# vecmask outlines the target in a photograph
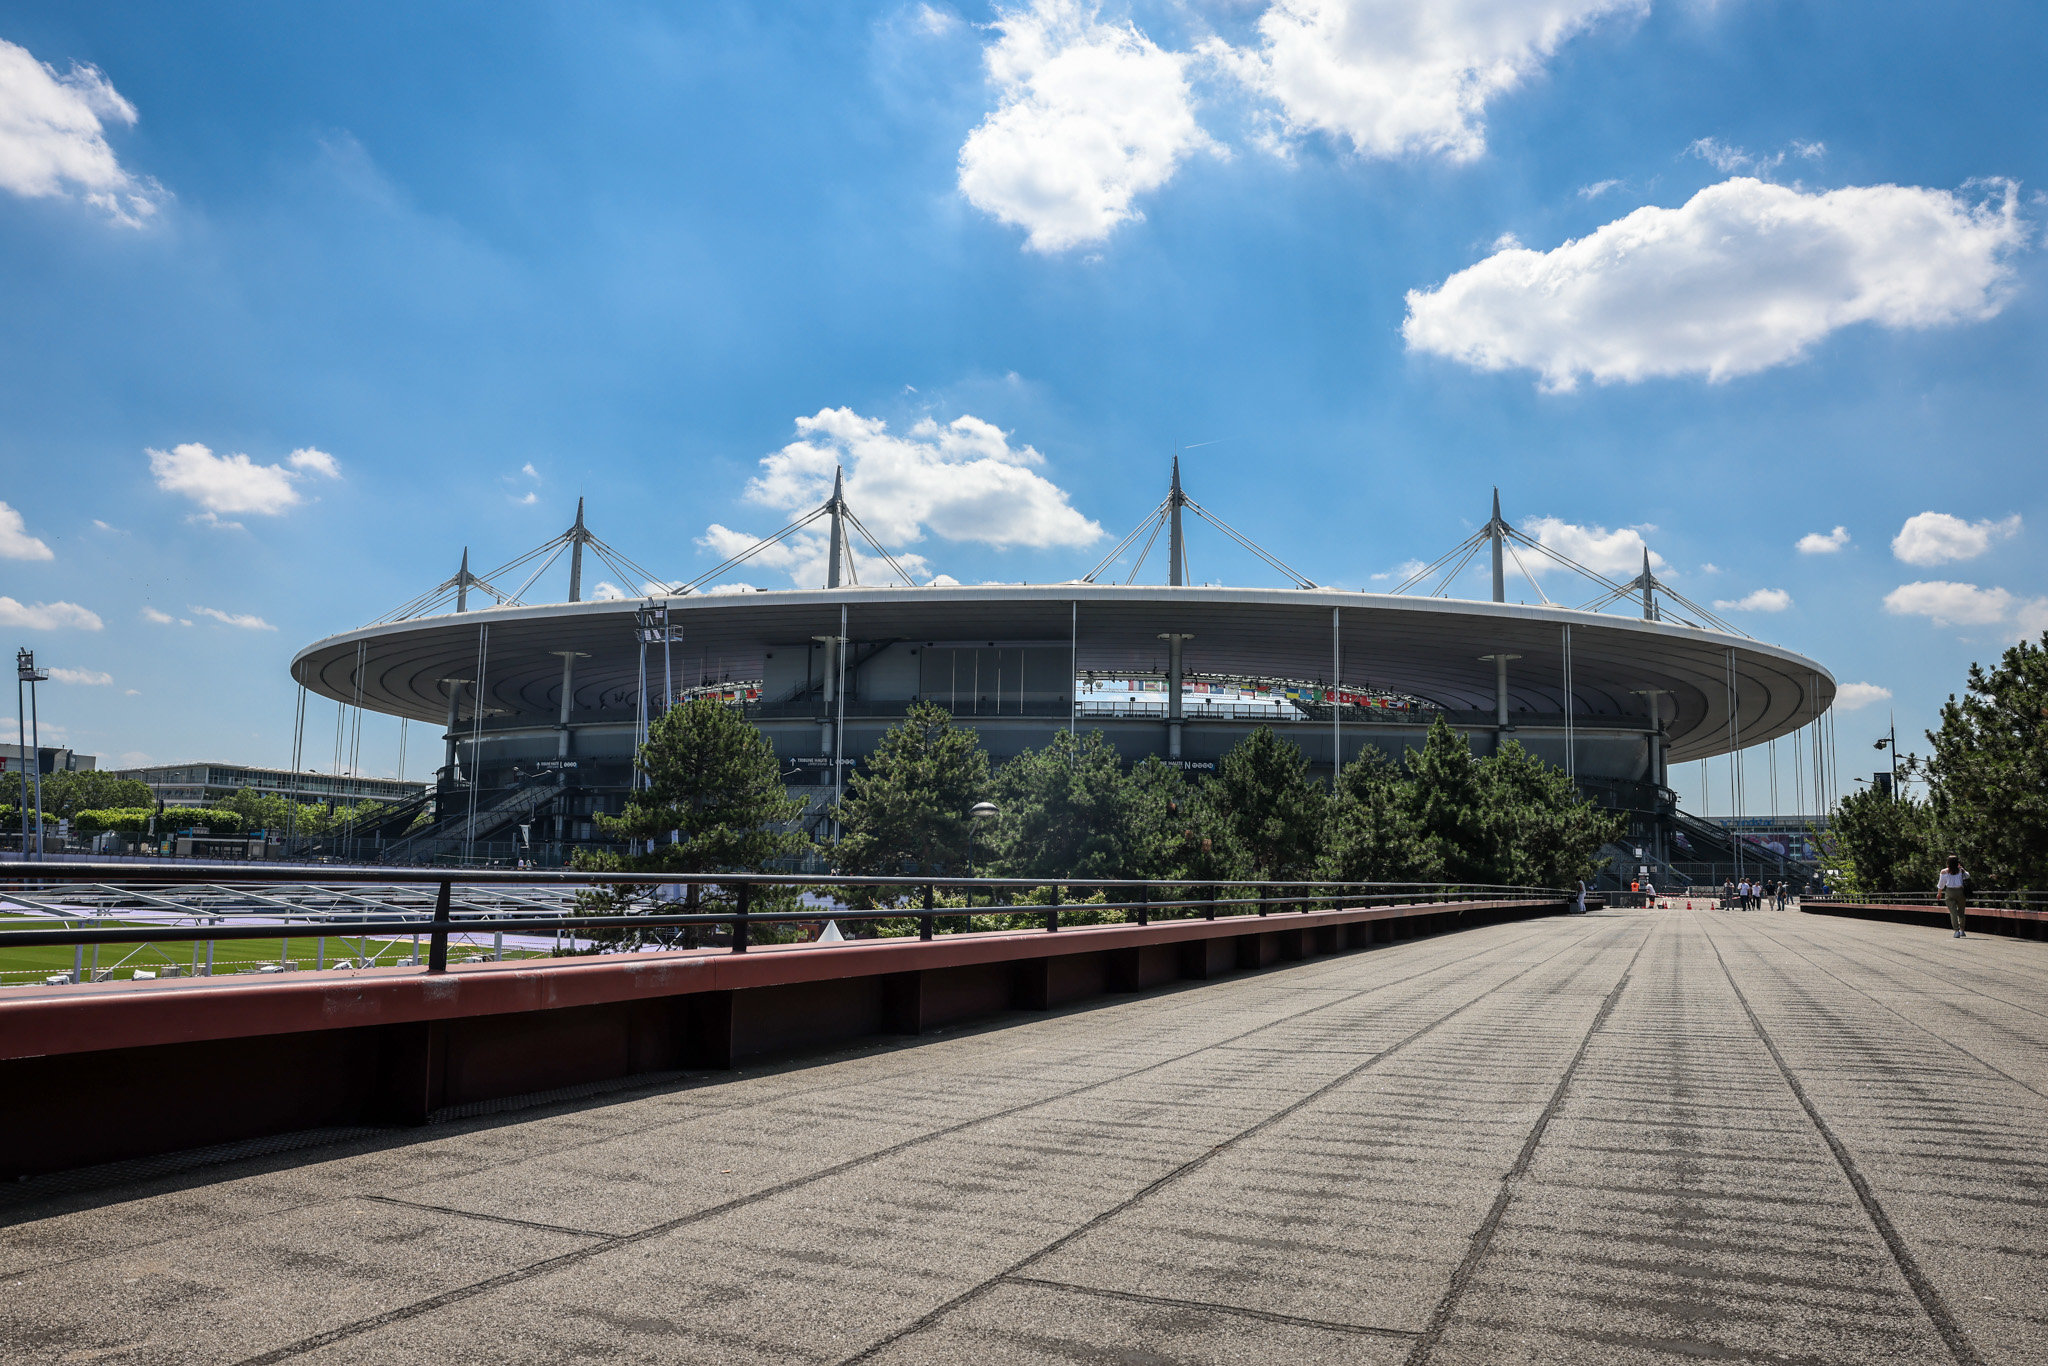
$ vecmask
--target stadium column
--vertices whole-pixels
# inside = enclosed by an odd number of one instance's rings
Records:
[[[469,680],[457,678],[446,678],[439,680],[448,687],[449,697],[446,727],[443,772],[448,781],[454,780],[458,741],[457,725],[460,719],[460,700],[463,687]]]
[[[1182,754],[1183,694],[1183,644],[1194,637],[1191,633],[1168,632],[1159,634],[1159,638],[1169,643],[1168,739],[1169,761],[1180,761]]]
[[[573,695],[574,659],[586,656],[579,652],[568,650],[552,651],[563,659],[558,728],[557,759],[567,759],[570,749],[570,731],[569,726]]]
[[[1333,762],[1332,793],[1336,793],[1338,776],[1342,767],[1341,732],[1341,710],[1342,700],[1340,608],[1333,606],[1331,613],[1333,676],[1332,714]]]

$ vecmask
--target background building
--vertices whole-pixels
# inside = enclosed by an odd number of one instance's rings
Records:
[[[328,774],[208,762],[194,762],[121,769],[116,776],[143,781],[165,806],[204,807],[218,804],[247,788],[268,796],[288,797],[304,803],[322,803],[330,806],[372,801],[401,804],[421,798],[428,786],[423,782]]]

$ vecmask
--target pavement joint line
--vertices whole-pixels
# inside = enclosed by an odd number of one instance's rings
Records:
[[[602,1242],[616,1241],[620,1235],[520,1219],[513,1217],[467,1210],[442,1205],[406,1200],[383,1195],[369,1194],[357,1198],[408,1209],[500,1224],[534,1230],[593,1239]]]
[[[610,1242],[569,1251],[288,1343],[240,1361],[234,1366],[268,1366],[396,1322],[405,1321],[511,1284],[749,1206],[965,1130],[1057,1102],[1161,1069],[1218,1046],[1213,1042],[1138,1068],[1044,1097],[954,1123],[719,1204],[613,1238]],[[1218,1043],[1228,1043],[1464,963],[1454,960],[1271,1020]],[[1488,989],[1473,1003],[1582,943],[1590,933]],[[1536,937],[1526,934],[1501,947],[1515,948]]]
[[[1423,1366],[1432,1356],[1469,1284],[1473,1279],[1554,1115],[1561,1107],[1595,1036],[1614,1011],[1644,950],[1663,926],[1652,924],[1593,1018],[1545,1106],[1537,1118],[1515,1160],[1501,1180],[1495,1200],[1473,1236],[1465,1254],[1428,1321],[1405,1359],[1404,1366]]]
[[[1000,1278],[1005,1283],[1082,1294],[1106,1299],[1172,1308],[1188,1309],[1281,1324],[1363,1336],[1410,1338],[1416,1336],[1415,1330],[1323,1320],[1290,1315],[1243,1306],[1157,1296],[1019,1275]]]
[[[1703,925],[1701,930],[1735,996],[1783,1079],[1831,1152],[1906,1281],[1959,1366],[1985,1366],[1983,1357],[1950,1313],[1942,1296],[1916,1260],[1843,1142],[1828,1123],[1793,1072],[1734,977],[1715,938]]]
[[[1158,1177],[1127,1198],[1103,1210],[1075,1228],[1030,1253],[1008,1267],[938,1305],[925,1314],[842,1360],[838,1366],[857,1366],[893,1344],[918,1333],[1073,1242],[1185,1176],[1195,1172],[1237,1144],[1274,1125],[1345,1084],[1482,1001],[1593,937],[1590,933],[1496,984],[1487,992],[1439,1016],[1321,1086]]]
[[[1864,997],[1884,1010],[1971,1060],[1987,1070],[2044,1099],[2048,1099],[2048,1093],[1990,1063],[1973,1052],[1885,1002],[1880,998],[1848,981],[1814,961],[1801,951],[1772,939],[1782,948],[1786,948],[1816,971],[1830,978],[1849,990]],[[2017,1033],[1993,1021],[1979,1020],[1979,1022],[2009,1033]]]
[[[1959,981],[1936,971],[1932,961],[1866,940],[1862,942],[1874,951],[1890,954],[1923,974],[1952,987],[1971,993],[2032,1015],[2048,1018],[2048,1011],[1993,995],[1974,982]],[[1868,967],[1841,950],[1830,947],[1828,951],[1860,967]],[[1989,936],[1979,935],[1980,941],[1988,942]],[[1999,1026],[2009,1032],[2014,1032],[2009,1027]]]
[[[1802,931],[1830,925],[1859,927],[1863,936],[1859,941],[1875,951],[1886,953],[1931,975],[1939,976],[1934,969],[1954,962],[1950,959],[1934,958],[1911,950],[1927,945],[1928,938],[1943,939],[1950,935],[1946,927],[1865,919],[1858,917],[1817,915],[1789,923]],[[2038,952],[2038,942],[1980,931],[1971,932],[1972,955],[1982,970],[2009,973],[2030,964],[2028,953]],[[1995,997],[1990,998],[2032,1013],[2044,1013],[2033,1007]],[[1987,995],[1973,982],[1959,982],[1945,978],[1953,984]],[[2032,982],[2015,982],[2016,987],[2032,986]],[[2003,955],[1988,962],[1984,960],[1991,955]]]

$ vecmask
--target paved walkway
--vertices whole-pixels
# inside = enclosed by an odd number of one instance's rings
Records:
[[[572,1361],[976,1363],[2045,1362],[2048,1346],[2048,945],[1797,914],[1654,911],[1599,914],[1479,929],[828,1060],[375,1139],[0,1210],[0,1344],[19,1361],[534,1363]]]

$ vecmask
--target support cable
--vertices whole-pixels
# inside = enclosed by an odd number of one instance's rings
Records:
[[[1146,517],[1142,519],[1082,578],[1082,582],[1093,583],[1108,569],[1149,526],[1153,527],[1155,537],[1157,525],[1167,516],[1168,506],[1167,501],[1163,500]]]

